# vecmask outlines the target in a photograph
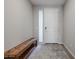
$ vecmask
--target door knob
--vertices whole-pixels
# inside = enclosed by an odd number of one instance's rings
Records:
[[[47,28],[48,27],[45,27],[45,31]]]

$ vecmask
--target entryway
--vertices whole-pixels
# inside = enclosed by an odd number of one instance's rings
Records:
[[[62,44],[62,42],[63,36],[62,38],[63,34],[63,24],[62,26],[63,22],[62,23],[63,20],[63,14],[59,12],[63,11],[62,10],[62,8],[42,8],[44,9],[39,9],[39,22],[38,20],[39,24],[39,43],[57,43]],[[61,15],[62,17],[60,17]]]

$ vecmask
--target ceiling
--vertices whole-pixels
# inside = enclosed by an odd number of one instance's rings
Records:
[[[33,5],[42,6],[55,6],[64,5],[64,4],[66,0],[30,0],[30,1]]]

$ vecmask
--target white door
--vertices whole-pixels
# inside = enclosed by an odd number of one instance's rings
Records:
[[[44,43],[58,43],[58,9],[54,8],[44,8]]]

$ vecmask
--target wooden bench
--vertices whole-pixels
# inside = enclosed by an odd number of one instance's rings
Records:
[[[4,53],[4,58],[7,59],[22,59],[26,58],[27,59],[27,58],[36,46],[37,45],[37,41],[33,38],[30,39],[24,42],[13,48],[9,50]]]

